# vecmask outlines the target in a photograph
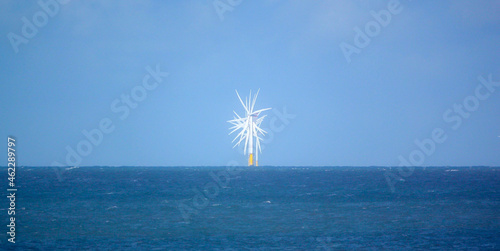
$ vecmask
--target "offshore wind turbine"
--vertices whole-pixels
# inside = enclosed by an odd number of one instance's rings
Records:
[[[245,156],[248,152],[248,166],[258,166],[258,155],[261,150],[260,141],[263,139],[258,135],[265,135],[266,131],[259,127],[261,123],[266,116],[266,115],[259,118],[260,113],[267,110],[269,110],[272,108],[267,108],[254,111],[255,104],[260,88],[252,99],[252,94],[251,90],[248,98],[245,98],[245,102],[243,102],[238,92],[236,91],[238,97],[245,110],[245,116],[241,117],[234,111],[233,112],[235,115],[232,120],[226,121],[234,125],[228,129],[232,130],[229,135],[239,130],[241,130],[233,140],[232,143],[239,139],[233,147],[239,146],[241,142],[245,142],[244,152]],[[254,151],[256,155],[255,162],[254,164]]]

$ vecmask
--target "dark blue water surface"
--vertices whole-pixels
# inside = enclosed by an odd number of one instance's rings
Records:
[[[16,244],[7,243],[8,200],[4,195],[0,201],[0,212],[3,224],[1,247],[5,249],[29,249],[52,250],[57,249],[144,250],[275,250],[402,249],[489,250],[500,249],[500,168],[486,167],[432,167],[401,170],[381,167],[260,167],[256,168],[194,167],[86,167],[72,169],[45,167],[22,167],[16,171]],[[7,194],[7,169],[2,168],[5,186],[3,194]]]

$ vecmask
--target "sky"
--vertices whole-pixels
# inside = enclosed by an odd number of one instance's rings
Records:
[[[235,90],[243,97],[260,89],[255,109],[272,107],[262,125],[267,132],[259,159],[260,165],[283,166],[445,166],[500,165],[500,1],[474,1],[454,0],[442,1],[380,0],[325,1],[235,0],[166,1],[39,1],[0,1],[0,113],[1,152],[7,152],[7,136],[15,137],[18,166],[91,166],[95,165],[132,166],[204,166],[245,165],[247,160],[240,147],[233,148],[233,135],[228,135],[233,112],[243,115],[244,111],[236,95]]]

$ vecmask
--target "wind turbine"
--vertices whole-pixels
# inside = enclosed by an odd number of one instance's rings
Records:
[[[239,146],[241,142],[245,141],[244,154],[249,154],[248,163],[249,166],[258,166],[258,155],[261,150],[260,142],[262,139],[259,135],[263,135],[268,132],[259,127],[266,115],[258,118],[261,112],[272,109],[271,108],[267,108],[254,111],[255,104],[260,88],[252,99],[252,94],[251,90],[248,98],[245,98],[245,104],[242,100],[238,92],[236,91],[238,97],[245,110],[246,114],[244,117],[240,117],[235,111],[233,111],[235,115],[232,120],[226,121],[234,125],[228,129],[232,130],[229,135],[239,130],[241,130],[233,140],[232,143],[239,139],[237,143],[233,147]],[[254,150],[256,154],[255,163],[253,158]],[[255,141],[255,147],[254,144],[254,139]]]

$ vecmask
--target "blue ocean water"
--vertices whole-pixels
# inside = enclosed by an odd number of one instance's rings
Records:
[[[329,250],[361,249],[368,250],[442,249],[447,250],[500,250],[500,168],[488,167],[418,167],[413,170],[402,170],[386,167],[153,167],[84,167],[72,169],[47,167],[24,167],[17,169],[16,178],[16,244],[8,244],[5,226],[0,242],[2,249],[20,249],[50,250],[61,249],[84,250]],[[7,199],[3,196],[0,213],[4,226],[8,224]],[[7,170],[3,168],[5,186],[7,186]]]

